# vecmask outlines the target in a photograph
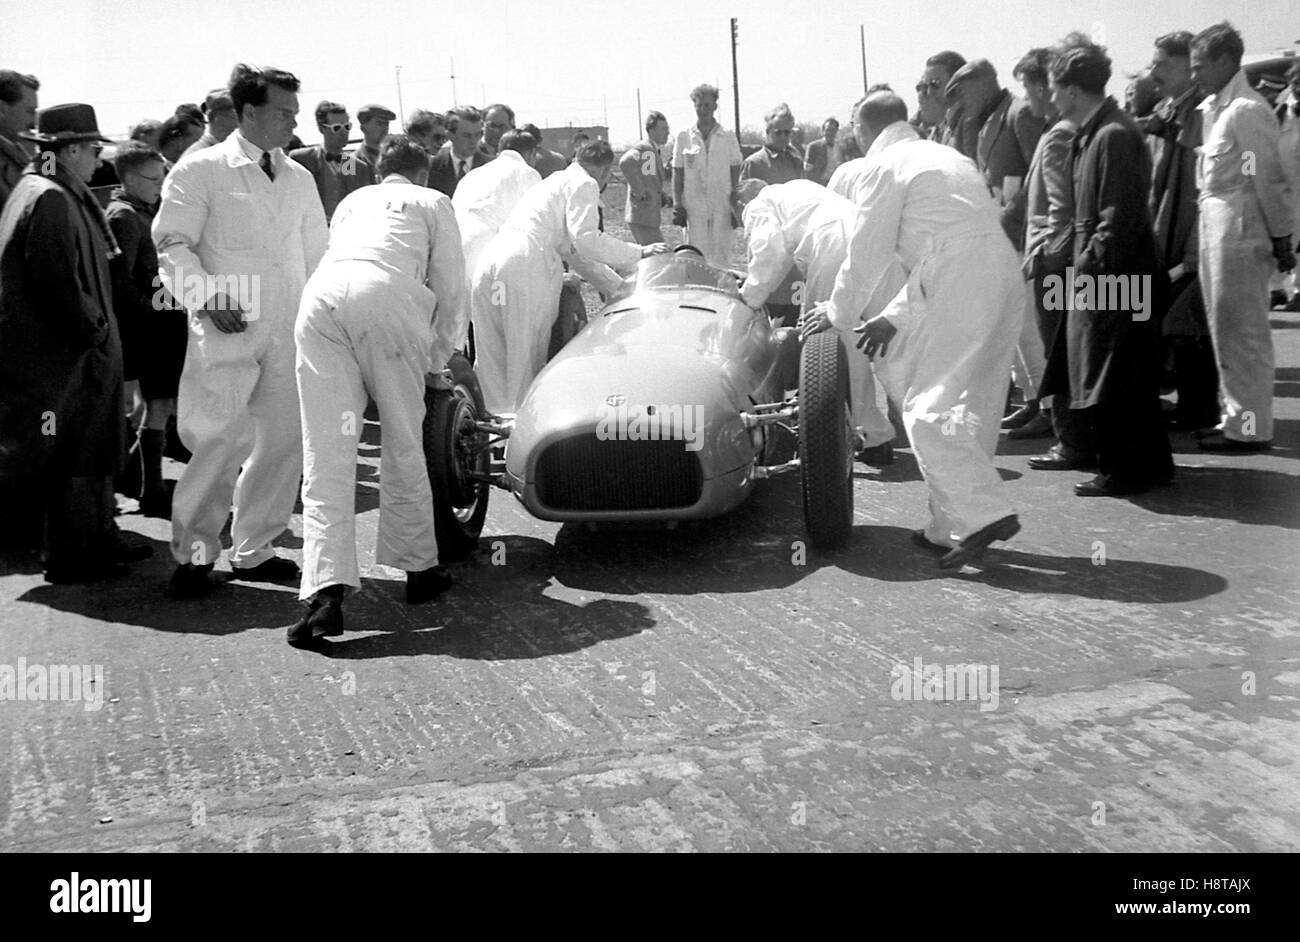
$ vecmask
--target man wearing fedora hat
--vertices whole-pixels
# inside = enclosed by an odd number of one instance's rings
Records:
[[[224,141],[179,161],[166,180],[152,228],[163,286],[190,311],[188,345],[177,398],[178,431],[191,456],[173,495],[171,552],[178,565],[168,589],[174,598],[195,598],[213,588],[208,576],[221,552],[220,534],[233,505],[231,568],[234,578],[255,581],[297,581],[299,567],[275,553],[272,542],[287,527],[297,495],[301,468],[301,432],[294,364],[293,325],[303,287],[323,255],[329,238],[324,213],[312,175],[283,152],[297,123],[299,80],[287,71],[236,65],[228,87],[241,124]]]
[[[0,474],[39,480],[44,516],[45,577],[49,582],[87,582],[122,572],[123,563],[152,554],[127,550],[114,523],[113,475],[121,471],[124,457],[123,362],[118,327],[113,312],[109,259],[119,251],[104,215],[87,185],[98,165],[102,141],[91,105],[66,103],[43,110],[38,117],[36,130],[20,135],[38,145],[36,159],[19,180],[0,215]]]

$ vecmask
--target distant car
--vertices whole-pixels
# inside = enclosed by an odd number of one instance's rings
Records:
[[[643,259],[622,293],[608,302],[533,381],[516,416],[488,416],[468,360],[457,354],[448,369],[453,389],[428,389],[425,437],[440,547],[452,556],[469,553],[481,533],[491,484],[510,490],[535,517],[552,521],[678,521],[719,516],[742,503],[762,478],[797,470],[801,473],[805,523],[810,542],[821,549],[841,546],[851,533],[854,432],[850,420],[847,355],[836,333],[817,334],[801,347],[793,329],[773,327],[765,312],[744,305],[734,275],[708,266],[693,250]]]

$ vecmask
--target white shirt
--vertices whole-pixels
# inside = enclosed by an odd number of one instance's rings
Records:
[[[502,226],[524,194],[541,180],[540,174],[516,151],[506,149],[494,160],[471,170],[457,186],[452,202],[458,220],[464,228],[471,216],[478,224],[495,232]]]
[[[909,274],[947,237],[986,233],[1001,234],[999,209],[974,163],[951,147],[922,139],[906,122],[894,122],[873,144],[860,171],[858,207],[847,258],[836,282],[827,317],[839,327],[878,315],[890,298],[877,294],[877,287],[885,281],[896,258]]]
[[[1197,182],[1201,198],[1224,195],[1236,191],[1252,192],[1265,220],[1270,237],[1276,238],[1292,234],[1292,193],[1280,160],[1279,142],[1281,127],[1266,101],[1250,86],[1243,69],[1239,70],[1230,82],[1215,95],[1207,96],[1198,107],[1203,116],[1203,144],[1199,149]]]
[[[598,206],[600,195],[596,182],[579,163],[574,163],[545,179],[525,193],[502,227],[502,232],[510,230],[525,233],[544,249],[561,255],[569,246],[587,260],[606,264],[613,268],[629,268],[640,259],[640,248],[599,231]]]
[[[435,343],[433,362],[445,362],[468,320],[468,303],[465,293],[465,273],[460,234],[451,200],[439,191],[412,183],[400,175],[393,174],[377,185],[363,187],[346,196],[336,209],[331,225],[329,247],[322,266],[338,261],[361,260],[373,262],[397,275],[405,276],[429,288],[436,298]]]
[[[687,205],[708,206],[718,209],[729,207],[733,188],[731,169],[742,164],[741,151],[735,135],[718,124],[709,134],[707,141],[701,136],[698,126],[692,125],[677,133],[672,166],[683,173],[683,200]]]
[[[164,183],[159,208],[152,225],[163,285],[193,312],[220,290],[235,296],[227,287],[230,277],[258,276],[259,311],[247,311],[250,322],[262,316],[283,317],[292,325],[303,287],[325,252],[328,236],[322,206],[312,174],[277,148],[270,156],[276,179],[269,179],[259,164],[264,152],[235,130],[222,142],[190,155],[175,165]],[[205,283],[201,296],[193,286]]]
[[[763,304],[796,264],[796,253],[807,232],[814,214],[828,204],[839,208],[844,218],[851,221],[857,209],[848,201],[809,179],[765,186],[745,208],[743,216],[748,250],[748,270],[741,294],[746,304],[754,309]]]

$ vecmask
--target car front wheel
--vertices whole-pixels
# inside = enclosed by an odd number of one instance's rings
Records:
[[[799,446],[803,503],[806,528],[811,543],[817,549],[834,549],[844,545],[850,535],[853,517],[853,432],[849,402],[848,364],[844,347],[836,333],[828,331],[812,335],[804,344],[800,360],[799,397]]]

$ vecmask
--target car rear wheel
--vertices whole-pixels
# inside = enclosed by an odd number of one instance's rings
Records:
[[[817,549],[833,549],[845,545],[850,534],[853,515],[852,461],[853,430],[849,408],[848,358],[838,335],[832,332],[822,332],[809,337],[803,348],[800,363],[799,398],[799,446],[803,503],[806,528],[811,543]]]
[[[480,447],[486,435],[477,431],[475,424],[486,412],[480,387],[467,359],[458,352],[447,362],[453,376],[453,390],[425,388],[426,414],[423,427],[424,449],[433,496],[434,520],[441,562],[464,559],[475,549],[485,521],[490,487],[486,480],[474,479],[474,473],[485,475],[490,471],[490,450]]]

